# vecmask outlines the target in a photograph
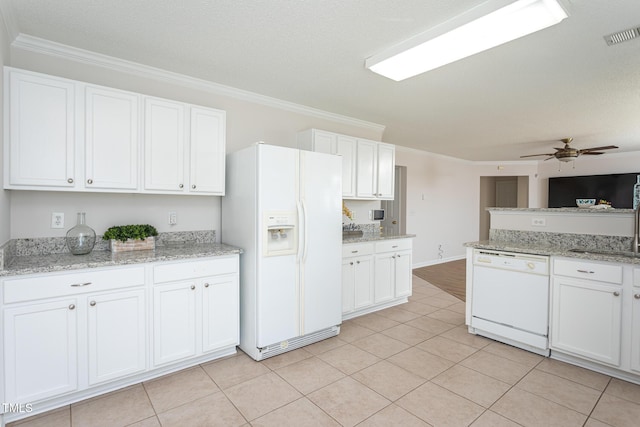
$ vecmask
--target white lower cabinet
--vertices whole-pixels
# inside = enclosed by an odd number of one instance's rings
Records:
[[[5,402],[34,404],[34,413],[0,414],[0,424],[61,406],[85,398],[153,378],[168,372],[234,353],[239,340],[239,294],[238,277],[239,255],[224,256],[177,262],[154,263],[82,270],[71,273],[54,273],[0,278],[3,350],[0,354],[1,377],[5,380],[0,394]]]
[[[347,244],[343,245],[343,319],[354,317],[404,302],[411,295],[412,287],[411,274],[412,242],[410,238],[402,239],[386,240],[373,243]]]
[[[631,360],[630,364],[632,370],[636,371],[636,373],[640,373],[640,288],[637,287],[633,289],[632,316],[632,322],[631,329],[632,333],[631,344]]]
[[[622,299],[622,287],[611,284],[561,277],[554,277],[552,296],[551,348],[564,351],[618,367],[620,363],[621,337]]]

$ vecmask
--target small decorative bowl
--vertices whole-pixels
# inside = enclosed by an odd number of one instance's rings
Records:
[[[590,207],[595,205],[596,200],[594,199],[576,199],[576,205],[580,208],[585,208]]]

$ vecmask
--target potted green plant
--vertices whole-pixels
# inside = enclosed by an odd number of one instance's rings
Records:
[[[153,226],[146,224],[137,225],[126,225],[110,227],[103,235],[103,240],[110,240],[110,250],[113,252],[140,250],[155,250],[155,238],[158,234],[157,230]]]

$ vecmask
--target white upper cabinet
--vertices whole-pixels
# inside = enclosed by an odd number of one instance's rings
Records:
[[[226,115],[224,111],[195,107],[191,107],[190,148],[190,191],[196,193],[205,193],[219,195],[225,195],[225,151]]]
[[[5,72],[5,86],[4,189],[110,192],[179,194],[224,195],[226,128],[226,115],[224,111],[153,97],[144,97],[139,94],[6,67]]]
[[[32,186],[43,187],[44,189],[73,188],[76,180],[75,161],[75,86],[71,81],[29,73],[22,73],[9,69],[5,69],[5,115],[4,188],[20,188]]]
[[[342,156],[342,173],[343,199],[394,199],[394,191],[395,145],[372,141],[315,129],[309,129],[298,134],[298,145],[300,149],[338,155]]]
[[[139,124],[139,96],[135,94],[107,88],[88,86],[85,92],[85,188],[137,190],[138,186],[138,155],[140,129]]]

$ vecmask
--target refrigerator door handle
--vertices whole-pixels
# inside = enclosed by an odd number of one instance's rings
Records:
[[[303,235],[302,228],[302,222],[304,218],[302,202],[297,200],[296,204],[298,217],[297,227],[298,225],[298,246],[296,254],[296,259],[299,264],[302,260],[302,253],[304,245],[304,240],[305,236]]]
[[[302,211],[303,217],[303,226],[304,234],[303,241],[302,262],[306,262],[306,260],[308,249],[308,229],[307,212],[306,205],[304,201],[305,200],[301,200]]]

